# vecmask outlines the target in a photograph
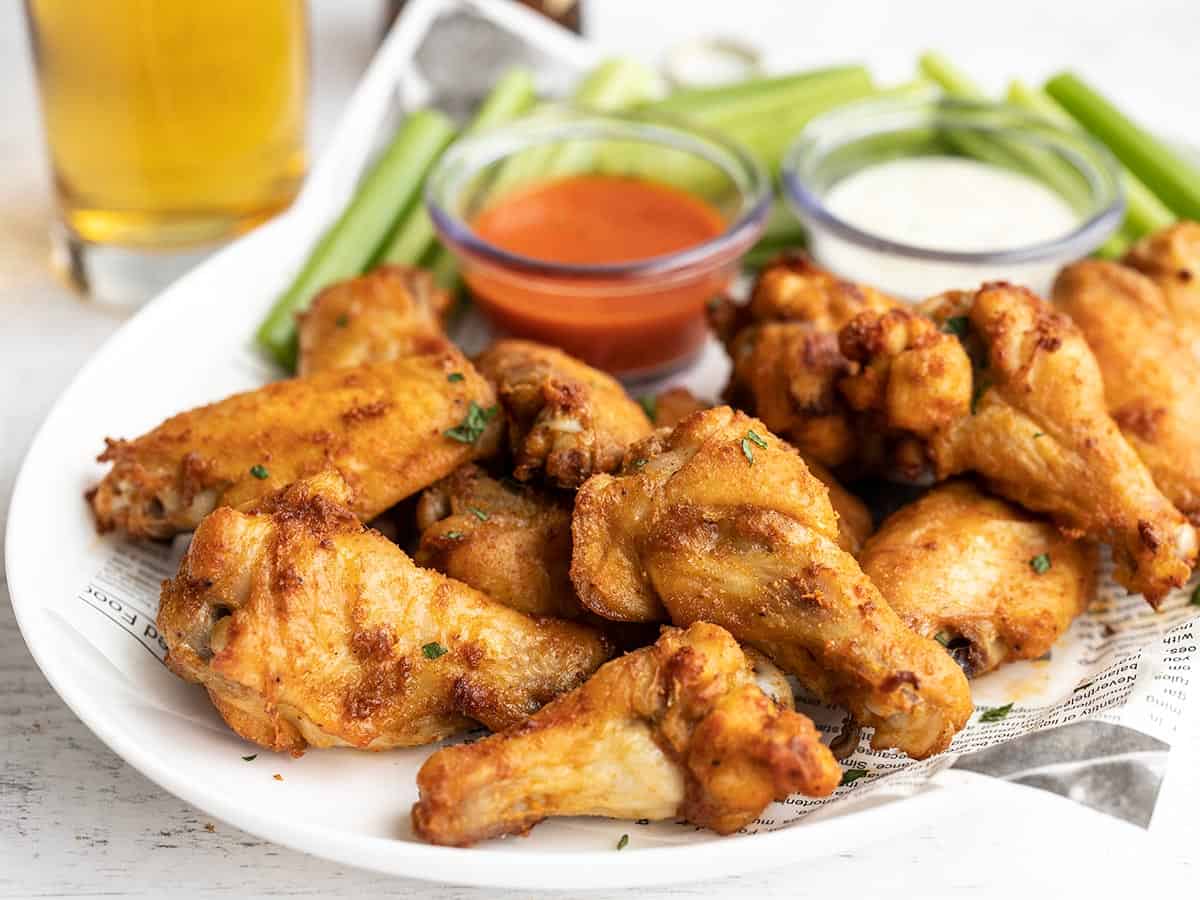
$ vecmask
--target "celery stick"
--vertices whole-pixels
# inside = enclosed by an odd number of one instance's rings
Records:
[[[304,309],[319,290],[336,281],[359,274],[372,257],[399,210],[404,209],[418,193],[426,172],[454,135],[454,125],[444,116],[431,110],[421,110],[410,115],[361,181],[345,210],[320,239],[288,289],[282,294],[257,332],[257,342],[286,368],[293,369],[295,361],[296,313]]]
[[[663,100],[641,107],[649,113],[690,118],[703,122],[749,114],[755,109],[773,109],[794,102],[801,102],[812,93],[827,90],[834,85],[871,83],[870,74],[865,67],[856,65],[825,68],[778,77],[752,79],[724,86],[676,91]]]
[[[688,114],[688,119],[695,123],[717,130],[729,128],[737,129],[739,123],[762,122],[780,115],[787,115],[796,109],[816,105],[825,105],[832,98],[846,97],[851,99],[870,94],[874,89],[873,81],[865,71],[852,70],[833,78],[827,78],[813,83],[803,84],[785,94],[770,93],[748,98],[735,106],[719,106],[709,110],[698,109]]]
[[[939,53],[927,52],[920,56],[918,62],[919,70],[926,76],[938,84],[950,95],[970,99],[986,99],[986,95],[980,87]]]
[[[465,137],[509,121],[525,113],[535,104],[536,96],[532,74],[526,69],[513,69],[500,79],[483,102],[469,124],[464,128],[459,137]],[[424,204],[418,201],[408,212],[399,218],[390,238],[376,261],[407,265],[416,265],[436,241],[436,232]]]
[[[1044,89],[1054,99],[1088,131],[1108,146],[1117,158],[1171,210],[1180,217],[1200,220],[1200,169],[1175,153],[1164,143],[1132,121],[1106,99],[1074,74],[1062,73],[1048,80]]]
[[[1120,174],[1122,186],[1126,199],[1126,215],[1122,233],[1127,242],[1170,225],[1176,217],[1141,180],[1136,177],[1127,169],[1122,167]],[[1012,105],[1026,109],[1039,115],[1051,122],[1065,126],[1079,127],[1070,114],[1046,93],[1026,85],[1019,81],[1012,81],[1009,87],[1006,99]]]
[[[423,267],[431,272],[437,285],[452,293],[457,293],[461,287],[461,277],[457,261],[452,252],[442,245],[438,244],[433,247],[421,262]]]

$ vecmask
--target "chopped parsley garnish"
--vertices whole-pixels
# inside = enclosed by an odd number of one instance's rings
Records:
[[[843,785],[848,785],[868,775],[868,771],[864,769],[849,769],[843,773],[840,784]]]
[[[1034,572],[1039,575],[1045,574],[1051,567],[1051,560],[1048,553],[1042,553],[1030,559],[1029,563]]]
[[[993,722],[1000,721],[1006,718],[1013,707],[1013,702],[1005,705],[988,709],[980,717],[980,722]]]
[[[1190,598],[1190,604],[1200,606],[1200,585],[1199,583],[1193,591]]]
[[[750,440],[747,438],[743,438],[740,443],[741,449],[749,464],[753,466],[754,460],[754,456]]]
[[[935,640],[944,647],[948,647],[951,640],[951,634],[947,631],[939,631],[934,637]]]
[[[647,460],[644,458],[641,458],[634,460],[632,464],[635,469],[640,470],[647,464]]]
[[[488,513],[476,507],[470,506],[466,508],[480,521],[487,521],[489,517]]]
[[[463,536],[463,532],[453,530],[445,533],[445,538],[452,540],[460,540]]]
[[[1034,441],[1035,440],[1044,437],[1044,432],[1036,432],[1033,436]]]
[[[253,761],[257,758],[257,754],[252,754],[247,756],[241,756],[242,760],[248,762]]]
[[[345,314],[340,314],[335,321],[336,327],[341,328],[345,328],[349,323],[349,317]]]
[[[616,848],[619,851],[623,849],[628,845],[630,840],[629,835],[625,832],[620,838],[617,843]]]
[[[251,475],[256,479],[263,480],[269,478],[269,472],[267,468],[261,464],[255,464],[249,470]]]
[[[439,643],[435,641],[426,644],[422,646],[422,652],[426,659],[434,660],[446,654],[449,651]]]
[[[656,398],[651,395],[642,395],[637,398],[637,402],[642,408],[648,418],[653,421],[656,415]]]
[[[969,322],[967,316],[955,316],[947,319],[941,326],[941,331],[945,333],[952,334],[961,339],[967,335],[969,330]]]
[[[445,431],[445,436],[465,444],[474,444],[484,432],[488,422],[497,414],[497,407],[493,406],[485,409],[470,401],[466,416],[459,425]]]
[[[452,372],[447,375],[447,381],[453,383],[461,382],[465,380],[464,374],[460,372]]]
[[[767,448],[768,444],[765,439],[752,430],[747,430],[746,438],[761,448]]]

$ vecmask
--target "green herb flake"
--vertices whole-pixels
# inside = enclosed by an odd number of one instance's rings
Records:
[[[849,769],[843,773],[840,784],[843,786],[848,785],[868,775],[868,771],[864,769]]]
[[[459,531],[454,530],[446,532],[445,537],[448,539],[457,541],[463,537],[463,533]]]
[[[741,449],[749,464],[753,466],[754,460],[754,456],[750,440],[747,438],[743,438],[740,443]]]
[[[981,714],[980,721],[986,723],[1000,721],[1006,718],[1012,709],[1013,705],[1011,702],[1002,706],[990,708]]]
[[[447,381],[453,383],[461,382],[465,380],[464,374],[460,372],[452,372],[447,375]]]
[[[746,438],[761,448],[767,448],[768,444],[765,439],[752,430],[748,430],[746,434]]]
[[[345,314],[340,314],[335,321],[336,327],[341,328],[345,328],[349,323],[349,317]]]
[[[944,647],[948,647],[951,640],[951,634],[947,631],[939,631],[934,637],[935,640]]]
[[[487,423],[496,415],[498,407],[494,406],[484,409],[471,400],[466,416],[459,425],[445,431],[445,436],[461,443],[470,444],[475,444],[486,429]]]
[[[256,759],[258,754],[253,754],[241,757],[243,761],[250,762]]]
[[[449,651],[439,643],[435,641],[426,644],[422,646],[422,652],[426,659],[435,660],[446,654]]]
[[[643,469],[647,463],[647,460],[644,458],[640,458],[633,461],[632,466],[633,464],[634,469],[639,470]]]
[[[261,464],[256,464],[249,469],[249,471],[252,476],[257,479],[262,480],[269,478],[269,472],[267,468]]]
[[[1045,574],[1051,567],[1051,560],[1048,553],[1042,553],[1030,559],[1029,563],[1034,572],[1039,575]]]
[[[651,395],[642,395],[637,398],[637,401],[649,419],[653,421],[656,415],[656,398]]]
[[[1200,606],[1200,585],[1199,583],[1193,591],[1190,598],[1190,604],[1193,605]]]
[[[616,850],[620,851],[624,849],[628,845],[630,840],[629,835],[626,833],[622,834],[616,845]]]
[[[488,513],[476,507],[470,506],[466,508],[478,519],[484,522],[488,521],[489,517]]]
[[[952,334],[961,339],[967,336],[969,329],[969,322],[967,316],[955,316],[947,319],[941,326],[941,331],[948,334]]]
[[[1033,439],[1036,440],[1041,438],[1045,436],[1044,432],[1037,432],[1033,435]]]

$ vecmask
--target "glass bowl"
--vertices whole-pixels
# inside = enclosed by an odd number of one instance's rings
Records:
[[[986,281],[1004,280],[1029,286],[1044,296],[1058,270],[1066,263],[1095,252],[1119,226],[1125,212],[1117,165],[1108,150],[1085,134],[1003,104],[958,100],[934,95],[866,101],[846,106],[810,121],[789,150],[782,165],[782,181],[789,204],[809,230],[810,251],[818,262],[843,276],[875,285],[901,297],[915,300],[953,288],[973,288]],[[828,202],[832,190],[845,178],[882,163],[927,156],[961,156],[1034,177],[1065,201],[1076,222],[1051,238],[1022,244],[1019,236],[1001,246],[986,249],[924,246],[876,233],[835,212]],[[988,197],[977,195],[955,200],[975,212],[987,209]],[[907,196],[905,201],[917,208],[946,198]]]
[[[628,378],[655,376],[687,363],[701,347],[705,337],[705,302],[724,291],[739,269],[740,259],[763,231],[771,202],[770,180],[753,156],[735,143],[678,122],[637,114],[610,114],[557,106],[517,122],[458,141],[441,159],[426,183],[426,206],[439,235],[459,260],[463,277],[482,310],[501,332],[554,344],[596,366]],[[676,252],[610,264],[571,264],[515,254],[482,238],[471,225],[477,215],[510,194],[573,175],[613,175],[642,179],[676,188],[702,200],[719,213],[725,228],[715,237]]]

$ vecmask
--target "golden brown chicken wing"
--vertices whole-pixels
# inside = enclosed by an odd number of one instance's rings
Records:
[[[442,321],[450,305],[450,295],[438,287],[430,273],[411,267],[384,265],[362,276],[335,283],[319,293],[308,310],[301,314],[298,328],[299,352],[298,372],[301,376],[320,371],[389,361],[406,356],[439,352],[447,348],[449,341],[442,329]]]
[[[875,747],[896,747],[918,759],[943,750],[971,714],[972,704],[964,675],[937,643],[906,628],[851,556],[839,546],[838,522],[823,485],[809,473],[798,454],[757,420],[722,406],[690,416],[668,435],[658,435],[630,450],[631,464],[618,476],[594,475],[577,494],[573,524],[574,546],[571,574],[582,603],[599,615],[620,620],[669,619],[680,626],[703,620],[724,626],[737,638],[761,650],[823,700],[845,705],[860,722],[875,727]]]
[[[1088,259],[1063,269],[1054,286],[1054,303],[1079,326],[1100,367],[1109,412],[1127,440],[1146,465],[1160,490],[1194,523],[1200,522],[1200,360],[1183,341],[1157,285],[1135,270],[1109,262]]]
[[[1137,242],[1123,260],[1125,264],[1142,272],[1157,284],[1163,292],[1167,308],[1182,341],[1200,358],[1200,222],[1181,221]]]
[[[224,506],[206,517],[196,532],[177,577],[164,584],[157,625],[168,644],[167,664],[181,677],[204,685],[220,713],[238,734],[269,749],[299,753],[307,747],[345,746],[375,750],[429,743],[469,727],[474,720],[499,730],[519,722],[552,698],[582,683],[610,654],[605,640],[586,626],[523,615],[454,580],[415,565],[394,543],[362,525],[346,504],[350,490],[334,471],[289,486],[245,513]]]
[[[135,537],[164,537],[193,528],[218,505],[236,506],[330,466],[337,468],[352,488],[351,510],[367,520],[465,463],[494,451],[499,443],[500,425],[493,389],[455,349],[346,370],[331,370],[272,384],[173,417],[136,440],[110,440],[100,459],[114,466],[89,496],[100,530],[120,529]]]
[[[1197,557],[1196,530],[1156,487],[1150,474],[1107,413],[1099,366],[1074,323],[1025,289],[993,283],[974,293],[960,292],[935,298],[924,307],[933,318],[903,310],[861,314],[840,333],[843,353],[862,364],[862,372],[844,379],[840,388],[857,410],[876,412],[882,426],[901,434],[902,468],[916,471],[928,460],[939,480],[964,471],[976,471],[998,493],[1032,510],[1045,512],[1067,531],[1112,545],[1118,581],[1156,605],[1170,589],[1184,584]]]
[[[693,412],[712,407],[712,403],[706,402],[698,398],[689,390],[681,386],[675,386],[659,393],[654,397],[652,421],[655,428],[667,427],[672,428]]]
[[[466,583],[511,608],[531,614],[577,618],[582,612],[569,577],[571,549],[571,502],[518,482],[494,480],[475,465],[464,466],[423,492],[417,510],[418,526],[422,531],[416,561]]]
[[[1009,661],[1042,657],[1090,602],[1095,590],[1097,558],[1094,544],[1068,539],[1050,524],[1005,502],[985,495],[967,481],[955,481],[938,486],[918,500],[894,513],[868,541],[858,559],[863,569],[901,619],[915,632],[943,644],[970,677],[982,675]]]
[[[801,457],[810,473],[820,481],[827,489],[830,502],[837,516],[839,533],[839,545],[850,554],[857,555],[873,529],[873,519],[870,511],[860,499],[845,488],[825,466],[802,453]]]
[[[825,797],[838,786],[841,771],[809,719],[776,704],[755,685],[747,659],[726,630],[700,622],[685,630],[666,628],[657,643],[607,663],[581,687],[550,704],[519,727],[472,744],[444,748],[430,757],[418,773],[419,800],[412,812],[414,831],[431,843],[462,846],[501,835],[522,833],[550,816],[595,815],[634,819],[682,818],[726,835],[753,821],[769,803],[796,792]]]
[[[643,409],[627,395],[617,380],[552,347],[524,340],[498,340],[475,360],[480,372],[493,383],[509,421],[509,438],[514,458],[516,479],[527,482],[541,471],[549,483],[566,488],[575,488],[595,472],[611,471],[619,466],[626,446],[648,435],[653,428]]]

